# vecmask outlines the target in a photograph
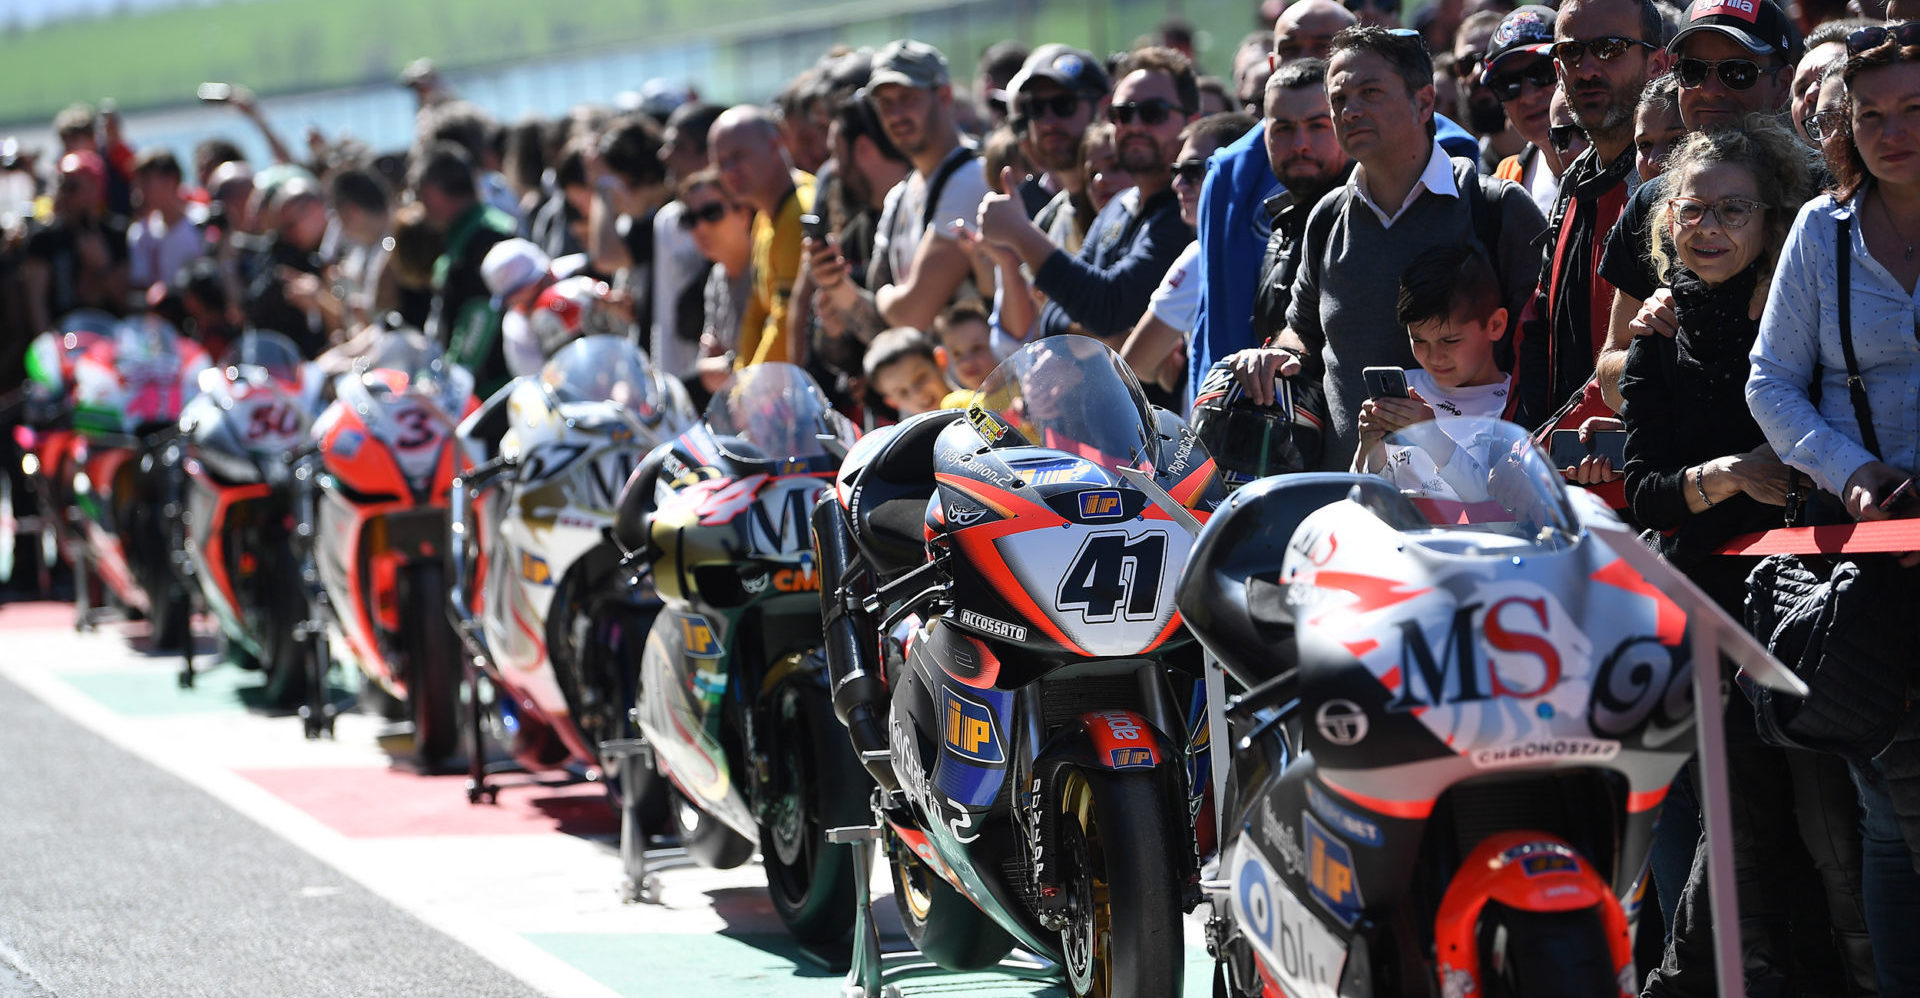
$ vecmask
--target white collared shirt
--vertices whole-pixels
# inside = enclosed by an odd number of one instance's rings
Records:
[[[1357,164],[1350,175],[1348,183],[1360,201],[1372,210],[1379,219],[1383,228],[1390,228],[1425,190],[1448,197],[1459,197],[1450,157],[1436,139],[1432,143],[1431,155],[1420,177],[1397,209],[1390,215],[1371,197],[1365,182],[1364,167]]]

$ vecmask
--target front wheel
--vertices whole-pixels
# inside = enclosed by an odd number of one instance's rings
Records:
[[[994,966],[1010,952],[1016,942],[1001,926],[965,896],[945,881],[898,836],[891,836],[889,849],[896,903],[906,933],[913,946],[935,964],[950,971],[974,971]]]
[[[864,798],[871,788],[870,777],[853,757],[845,730],[839,726],[824,692],[790,684],[776,692],[770,711],[772,776],[768,788],[766,813],[761,823],[761,850],[774,909],[796,940],[850,953],[850,935],[855,914],[854,855],[852,848],[827,842],[827,803],[834,795],[857,794]]]
[[[459,643],[445,609],[448,598],[442,563],[434,560],[414,566],[403,578],[402,606],[406,608],[407,706],[414,728],[414,744],[422,766],[430,771],[438,769],[459,747]]]
[[[1098,998],[1138,998],[1179,994],[1184,973],[1184,949],[1179,892],[1169,865],[1178,841],[1168,816],[1185,811],[1162,799],[1152,774],[1072,771],[1067,777],[1060,796],[1063,885],[1069,896],[1069,925],[1061,933],[1061,952],[1073,994]]]

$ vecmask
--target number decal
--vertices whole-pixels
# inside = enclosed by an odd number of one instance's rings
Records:
[[[257,441],[263,438],[291,436],[298,431],[298,418],[292,407],[282,403],[270,403],[257,406],[251,410],[246,436],[249,441]]]
[[[395,447],[402,450],[411,450],[420,448],[435,442],[440,436],[426,410],[418,408],[406,408],[393,413],[393,418],[402,427],[402,432],[394,442]]]
[[[589,449],[584,445],[568,443],[554,443],[528,454],[522,467],[521,482],[531,483],[547,478],[566,468]]]
[[[1090,623],[1112,622],[1124,606],[1125,620],[1151,620],[1157,616],[1167,545],[1165,533],[1146,534],[1130,542],[1126,532],[1093,533],[1086,539],[1063,578],[1055,602],[1060,610],[1076,610]]]

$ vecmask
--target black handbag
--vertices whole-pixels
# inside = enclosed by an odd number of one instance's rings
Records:
[[[1805,700],[1744,683],[1755,703],[1757,731],[1769,744],[1834,753],[1862,762],[1880,754],[1891,742],[1909,712],[1912,663],[1920,653],[1920,627],[1915,626],[1913,573],[1899,567],[1890,554],[1841,558],[1778,554],[1764,558],[1749,576],[1746,614],[1749,630],[1810,688]],[[1879,447],[1851,336],[1849,279],[1851,220],[1838,221],[1839,332],[1848,375],[1847,384],[1864,446],[1878,455]],[[1798,481],[1788,504],[1790,521],[1799,517]]]

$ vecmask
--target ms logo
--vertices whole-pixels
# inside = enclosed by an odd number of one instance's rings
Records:
[[[717,659],[722,657],[721,645],[710,623],[703,615],[689,614],[681,618],[684,644],[688,657],[702,659]]]

